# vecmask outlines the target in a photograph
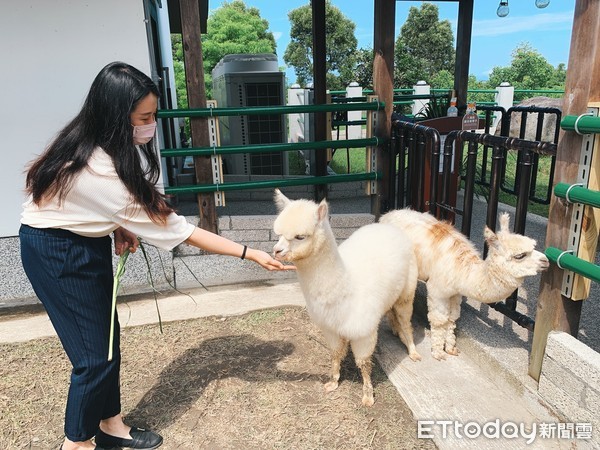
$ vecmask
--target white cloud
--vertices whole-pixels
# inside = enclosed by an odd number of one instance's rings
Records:
[[[510,16],[503,18],[484,20],[474,20],[472,36],[497,36],[517,33],[534,31],[538,33],[542,31],[570,30],[572,26],[574,13],[571,10],[566,12],[545,14],[538,14],[534,16],[526,16],[516,17]]]
[[[272,32],[272,33],[274,37],[275,41],[278,41],[281,37],[283,34],[283,32],[282,32],[276,31],[278,32]]]

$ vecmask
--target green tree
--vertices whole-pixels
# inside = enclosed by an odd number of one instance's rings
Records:
[[[361,48],[355,51],[353,62],[353,67],[350,74],[344,75],[343,78],[348,79],[348,82],[356,81],[364,89],[372,89],[373,85],[373,69],[374,53],[371,48]]]
[[[180,109],[184,109],[188,107],[185,74],[185,70],[183,53],[182,38],[181,34],[171,34],[171,42],[173,58],[174,72],[174,76],[176,88],[177,102],[177,107]]]
[[[433,75],[429,81],[428,81],[432,89],[453,89],[454,83],[454,75],[449,70],[443,69]]]
[[[437,6],[430,3],[423,3],[420,9],[416,7],[411,7],[406,21],[401,28],[401,32],[395,43],[395,66],[394,81],[396,87],[410,87],[420,80],[424,80],[431,83],[437,73],[444,70],[453,75],[454,67],[454,41],[451,26],[448,20],[439,21],[439,10]]]
[[[355,24],[327,0],[325,6],[327,88],[332,89],[340,89],[345,88],[346,84],[352,81],[352,70],[356,60],[355,53],[357,46],[357,40],[354,35]],[[313,68],[312,53],[313,49],[312,34],[312,10],[310,4],[295,9],[289,12],[288,17],[291,23],[290,40],[283,57],[286,64],[294,69],[299,85],[305,85],[313,81]]]
[[[222,6],[211,13],[207,21],[207,33],[202,36],[203,65],[207,98],[211,98],[212,90],[212,78],[211,73],[216,64],[227,54],[276,53],[276,44],[272,32],[268,31],[269,25],[267,20],[261,18],[259,9],[252,7],[247,7],[242,0],[234,0],[230,2],[224,1]],[[187,104],[187,97],[185,93],[185,80],[183,54],[181,47],[181,36],[172,36],[172,41],[175,71],[178,95],[178,104]]]
[[[504,81],[509,81],[516,89],[564,89],[564,80],[566,76],[566,70],[564,65],[559,65],[556,69],[536,50],[528,43],[522,43],[513,51],[512,56],[511,65],[507,67],[494,67],[489,77],[489,86],[492,88],[497,86]],[[515,100],[522,100],[517,95],[515,95]]]

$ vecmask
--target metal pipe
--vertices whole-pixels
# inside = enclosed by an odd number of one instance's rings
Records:
[[[466,173],[468,175],[465,180],[463,209],[462,226],[470,230],[471,228],[473,205],[475,176],[478,150],[478,144],[471,141],[468,144],[467,167]]]
[[[305,105],[281,106],[248,107],[212,108],[188,109],[164,110],[160,110],[156,113],[158,118],[192,117],[213,117],[255,115],[274,115],[279,114],[302,113],[328,112],[345,111],[377,111],[385,109],[385,104],[380,101],[375,102],[368,102],[341,104]]]
[[[592,280],[596,282],[600,282],[600,267],[592,263],[579,258],[570,253],[553,247],[549,247],[544,251],[549,260],[555,263],[565,270],[569,270]]]
[[[577,128],[581,134],[600,133],[600,117],[596,117],[587,115],[583,115],[579,116],[570,115],[563,118],[560,123],[562,129],[571,131],[575,131],[575,123],[577,123]]]
[[[406,161],[406,148],[404,142],[404,130],[396,130],[396,133],[401,133],[397,140],[398,168],[397,183],[396,206],[399,209],[403,208],[405,204],[407,180],[407,174],[405,165]]]
[[[258,153],[273,151],[284,151],[305,150],[335,148],[358,148],[376,146],[381,140],[374,138],[331,141],[265,144],[253,145],[211,147],[196,147],[177,149],[165,149],[161,150],[161,156],[211,156],[217,154]]]
[[[389,209],[396,209],[396,191],[395,186],[396,178],[397,144],[397,130],[392,129],[390,146],[389,147],[389,163],[388,170],[389,184],[390,188],[388,192],[388,205]]]
[[[271,188],[286,186],[298,186],[324,184],[347,182],[367,180],[376,180],[381,178],[381,174],[377,172],[369,172],[365,173],[332,175],[317,177],[290,178],[259,181],[250,181],[220,184],[198,185],[194,185],[170,187],[165,188],[165,194],[185,194],[190,193],[226,191],[252,189]]]
[[[502,302],[494,303],[488,305],[498,311],[512,320],[522,327],[527,329],[533,332],[535,325],[535,321],[529,317],[516,311],[512,309]]]
[[[453,143],[447,137],[444,143],[443,154],[443,167],[441,191],[441,198],[440,200],[443,205],[449,205],[450,191],[451,171],[453,156],[454,158]],[[441,209],[441,215],[442,219],[447,219],[448,215],[448,209]],[[456,152],[459,152],[459,146],[463,146],[463,141],[457,139],[456,144]],[[457,166],[454,170],[458,170]],[[438,169],[436,166],[436,172]],[[432,178],[433,176],[433,170],[432,172]]]
[[[502,163],[504,159],[504,153],[502,148],[498,146],[494,146],[492,152],[492,158],[490,180],[490,196],[488,200],[488,206],[486,220],[486,225],[492,230],[496,230],[496,220],[498,208],[500,187],[500,172],[502,167]],[[484,247],[484,258],[487,254],[487,246]],[[470,235],[470,229],[469,231],[469,237]]]
[[[563,183],[557,183],[554,189],[554,192],[557,197],[564,198],[573,203],[581,203],[595,207],[600,209],[600,192],[591,190],[580,186]],[[567,191],[568,193],[568,199],[567,196]]]
[[[529,195],[532,178],[532,151],[526,150],[520,153],[522,157],[519,163],[521,176],[517,198],[514,223],[514,230],[516,233],[523,234],[525,233],[526,219]]]

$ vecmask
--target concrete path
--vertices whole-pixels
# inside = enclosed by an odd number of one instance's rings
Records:
[[[493,380],[465,353],[442,362],[431,358],[429,339],[422,321],[415,326],[415,336],[418,349],[424,359],[419,362],[411,361],[399,339],[393,336],[384,321],[381,328],[377,359],[413,412],[415,419],[415,432],[432,439],[440,449],[468,448],[491,449],[513,449],[530,448],[549,449],[586,448],[586,442],[540,438],[540,424],[559,422],[535,398],[528,398],[500,380]],[[240,315],[254,310],[287,306],[305,306],[302,294],[296,281],[220,287],[193,291],[189,295],[175,294],[158,298],[162,322],[213,316]],[[24,317],[0,318],[0,343],[20,342],[55,335],[52,327],[44,312]],[[117,306],[122,326],[134,326],[157,322],[157,311],[153,296],[131,296]],[[523,423],[527,426],[522,432],[511,425],[518,427]],[[525,444],[529,437],[534,438],[531,445]],[[419,427],[417,420],[423,421]]]

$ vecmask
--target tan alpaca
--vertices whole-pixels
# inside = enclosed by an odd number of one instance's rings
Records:
[[[323,201],[319,204],[304,199],[291,201],[276,189],[275,199],[280,212],[274,224],[274,232],[280,236],[273,253],[278,260],[294,262],[310,319],[319,327],[331,351],[332,369],[332,379],[324,386],[328,392],[337,388],[340,375],[340,365],[350,345],[363,379],[363,405],[372,406],[374,402],[371,378],[371,357],[376,345],[378,327],[382,317],[387,314],[392,327],[407,347],[412,360],[421,360],[414,344],[411,320],[415,290],[417,285],[417,269],[415,253],[410,240],[399,230],[393,226],[375,223],[362,227],[356,231],[338,247],[329,223],[327,202]]]
[[[535,239],[509,232],[509,217],[506,212],[500,216],[500,230],[497,234],[485,226],[484,235],[488,248],[488,254],[485,260],[481,259],[479,253],[470,241],[449,223],[440,221],[430,214],[406,209],[392,211],[381,217],[380,222],[395,225],[413,239],[419,270],[419,279],[426,282],[427,292],[428,319],[431,327],[432,356],[438,360],[445,359],[446,354],[457,355],[455,332],[456,322],[460,315],[460,304],[463,296],[485,303],[494,303],[506,298],[522,285],[525,277],[535,275],[549,267],[549,261],[543,253],[535,250]]]

